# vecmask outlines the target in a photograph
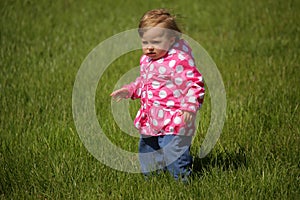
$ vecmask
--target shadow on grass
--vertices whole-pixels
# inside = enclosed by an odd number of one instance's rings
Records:
[[[223,170],[236,169],[240,168],[241,167],[247,167],[246,151],[243,147],[239,147],[233,152],[226,150],[221,151],[223,152],[217,152],[211,153],[207,156],[203,158],[202,159],[198,157],[194,157],[193,166],[193,172],[198,175],[202,175],[206,172],[210,172],[213,168],[218,168]]]

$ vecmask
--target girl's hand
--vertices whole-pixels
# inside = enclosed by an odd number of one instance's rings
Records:
[[[119,89],[111,93],[110,96],[112,97],[118,102],[122,99],[126,98],[129,94],[129,93],[128,89],[124,88],[120,88],[122,89]]]
[[[181,111],[181,115],[183,115],[184,121],[185,123],[189,123],[193,121],[195,116],[195,113],[187,111]]]

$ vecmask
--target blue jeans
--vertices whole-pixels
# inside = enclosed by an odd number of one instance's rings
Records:
[[[170,173],[176,180],[181,179],[185,179],[191,174],[192,158],[190,154],[190,148],[192,137],[182,136],[169,135],[161,136],[155,136],[151,137],[142,135],[140,139],[139,146],[139,155],[141,170],[144,175],[148,175],[152,173],[150,172],[163,170],[164,171],[169,171]]]

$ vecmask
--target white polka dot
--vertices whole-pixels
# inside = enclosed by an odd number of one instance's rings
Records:
[[[160,106],[160,102],[156,101],[154,101],[153,104],[154,106],[159,107]]]
[[[182,78],[178,77],[179,78],[175,78],[175,84],[179,86],[179,84],[180,86],[183,82]]]
[[[171,49],[169,52],[169,55],[176,53],[176,50],[175,49]]]
[[[166,119],[164,122],[164,126],[165,126],[170,123],[171,120],[170,119]]]
[[[148,79],[152,78],[153,76],[153,74],[151,73],[148,74]]]
[[[179,43],[177,43],[173,46],[175,47],[179,47]]]
[[[191,59],[188,61],[190,66],[194,66],[194,61]]]
[[[195,76],[194,75],[193,71],[187,71],[186,76],[190,78]]]
[[[178,116],[174,118],[174,123],[176,124],[180,124],[182,122],[181,117]]]
[[[169,63],[169,67],[174,67],[174,66],[176,62],[175,60],[171,60]]]
[[[200,99],[203,99],[204,97],[204,93],[200,93],[199,95]]]
[[[142,98],[145,98],[146,96],[146,92],[144,90],[142,93]],[[138,95],[139,97],[141,93],[141,89],[139,87],[138,91]]]
[[[192,81],[188,81],[186,84],[187,88],[188,86],[189,88],[192,83]]]
[[[194,95],[194,90],[193,89],[189,89],[187,95],[187,96],[191,96]]]
[[[184,55],[179,53],[178,56],[178,57],[180,60],[184,60],[185,58],[185,56]]]
[[[172,81],[167,81],[166,83],[166,87],[170,89],[170,88],[174,87],[174,83],[173,85]]]
[[[168,100],[166,104],[167,106],[168,107],[173,107],[175,105],[174,101],[170,100],[169,101]]]
[[[188,102],[192,103],[196,103],[196,97],[192,96],[193,97],[189,97]]]
[[[185,133],[185,128],[183,126],[179,131],[179,135],[184,135]]]
[[[190,51],[189,50],[187,46],[185,45],[183,45],[183,50],[186,52]]]
[[[166,68],[164,66],[160,66],[158,71],[159,71],[160,74],[164,74],[166,72]]]
[[[167,92],[165,90],[161,90],[159,93],[159,97],[162,98],[166,98],[167,96]]]
[[[153,81],[152,84],[153,89],[158,89],[160,87],[160,83],[157,81]]]
[[[138,130],[140,127],[140,123],[138,121],[135,125],[135,126]]]
[[[202,82],[203,81],[203,77],[201,76],[197,78],[200,80],[198,81]]]
[[[154,67],[154,64],[151,64],[150,67],[150,71],[153,71]]]
[[[153,119],[152,124],[155,126],[159,125],[158,124],[157,120]]]
[[[177,73],[181,73],[183,70],[183,66],[182,65],[178,65],[177,67],[176,65],[176,71]]]
[[[180,97],[181,94],[179,90],[175,90],[174,92],[173,90],[173,96],[176,98]]]
[[[148,97],[149,99],[153,98],[153,94],[152,91],[148,91]]]
[[[195,111],[196,111],[196,110],[195,106],[190,106],[189,109]]]
[[[174,132],[174,127],[170,127],[169,130],[170,132]]]
[[[157,63],[163,63],[164,59],[165,58],[159,58],[161,59],[157,60]]]
[[[163,110],[159,110],[158,112],[158,116],[159,118],[163,118],[164,116],[164,111]]]
[[[185,103],[181,103],[181,107],[186,108],[188,105]]]

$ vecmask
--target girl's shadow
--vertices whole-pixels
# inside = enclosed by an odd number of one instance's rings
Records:
[[[205,157],[204,158],[194,157],[193,166],[193,172],[196,174],[201,175],[205,172],[209,172],[212,168],[216,167],[222,169],[222,170],[237,169],[243,166],[247,168],[247,165],[246,152],[244,148],[239,146],[234,152],[231,152],[227,150],[223,150],[222,152],[211,153]]]

